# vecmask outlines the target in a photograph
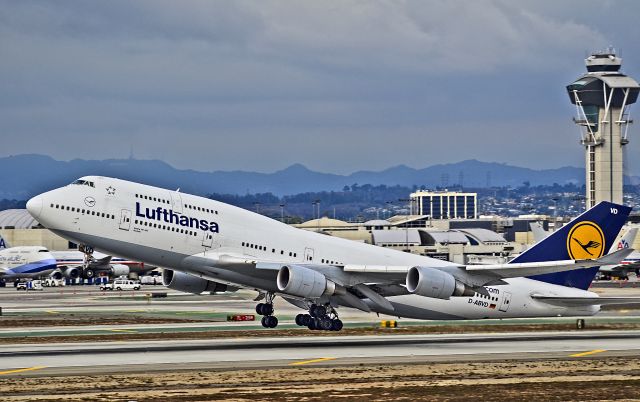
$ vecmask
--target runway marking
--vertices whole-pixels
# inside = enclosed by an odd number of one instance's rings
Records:
[[[109,331],[116,332],[134,333],[137,333],[137,331],[128,329],[109,329]]]
[[[9,374],[24,372],[38,370],[46,368],[46,366],[35,366],[33,367],[18,369],[3,371],[0,372],[0,375],[4,375]]]
[[[50,314],[59,314],[59,312],[51,310],[47,310],[46,312]]]
[[[570,355],[570,357],[581,357],[595,354],[604,352],[607,350],[591,350],[593,351],[589,351],[575,354]]]
[[[332,360],[333,360],[337,359],[333,357],[324,357],[326,358],[321,358],[310,360],[295,362],[288,364],[291,365],[302,365],[320,362]]]

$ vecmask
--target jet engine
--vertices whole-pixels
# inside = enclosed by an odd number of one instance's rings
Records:
[[[63,276],[63,274],[60,268],[58,268],[53,271],[52,272],[50,275],[51,278],[57,280],[61,280]]]
[[[129,275],[130,271],[130,269],[127,265],[121,264],[112,264],[110,265],[111,269],[111,275],[115,277],[124,276]]]
[[[79,277],[81,273],[81,268],[75,267],[65,267],[62,272],[63,276],[70,279],[75,279]]]
[[[333,295],[336,291],[336,284],[328,279],[321,273],[305,267],[294,265],[284,266],[279,270],[277,277],[277,286],[279,290],[284,293],[307,298],[316,298],[325,295]]]
[[[218,293],[227,291],[227,285],[207,280],[185,273],[168,269],[163,269],[162,276],[163,285],[171,289],[194,294],[199,294],[205,292]]]
[[[427,297],[442,299],[448,299],[453,296],[473,296],[474,292],[471,288],[455,279],[451,274],[433,268],[425,267],[413,267],[409,269],[406,278],[406,288],[411,293]]]

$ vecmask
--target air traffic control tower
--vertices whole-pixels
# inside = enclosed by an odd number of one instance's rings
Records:
[[[577,115],[573,120],[581,129],[581,143],[586,149],[586,207],[589,208],[601,201],[611,201],[617,203],[623,203],[623,148],[628,142],[628,128],[632,121],[629,117],[629,106],[636,102],[640,89],[638,82],[620,72],[622,59],[616,56],[614,49],[608,49],[607,51],[593,54],[586,58],[587,73],[569,85],[567,89],[571,102],[576,105]]]

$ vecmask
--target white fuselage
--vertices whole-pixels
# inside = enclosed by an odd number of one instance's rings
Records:
[[[32,278],[48,275],[56,268],[55,260],[51,254],[46,248],[37,246],[20,246],[0,250],[0,279],[9,279]]]
[[[107,177],[88,176],[74,184],[50,191],[29,201],[28,209],[41,224],[58,234],[77,243],[89,245],[105,253],[189,273],[210,280],[231,285],[277,292],[274,270],[254,270],[248,273],[239,268],[204,267],[190,262],[190,257],[227,254],[268,262],[325,265],[327,269],[344,264],[441,267],[452,265],[448,262],[297,229],[267,217],[210,199]],[[592,315],[600,309],[596,306],[582,307],[555,307],[531,298],[531,294],[571,297],[597,296],[590,292],[550,284],[526,278],[514,278],[506,281],[507,285],[487,287],[490,296],[456,297],[446,300],[410,295],[386,297],[394,306],[393,315],[427,319],[463,319]],[[372,304],[368,303],[374,311],[389,313]]]

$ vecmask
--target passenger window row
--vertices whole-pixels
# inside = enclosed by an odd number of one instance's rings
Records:
[[[135,198],[138,198],[156,202],[158,202],[169,205],[170,203],[170,201],[157,197],[153,197],[139,194],[135,194]]]
[[[250,243],[246,242],[242,242],[242,247],[246,247],[263,251],[267,251],[267,247],[265,246],[257,245]],[[291,252],[291,251],[287,254],[291,257],[297,257],[297,253],[295,252]],[[284,250],[280,250],[280,255],[285,255],[285,251]],[[277,250],[273,247],[271,253],[277,253]]]
[[[110,219],[115,219],[115,215],[110,214],[106,214],[103,212],[98,212],[94,210],[83,209],[79,208],[73,207],[57,204],[50,204],[51,209],[52,208],[64,210],[72,212],[76,212],[89,215]]]
[[[134,223],[138,225],[146,226],[168,231],[187,234],[195,237],[197,236],[197,232],[180,228],[149,222],[141,220],[135,220]]]
[[[321,262],[324,263],[334,265],[344,265],[341,263],[336,261],[325,259],[321,259]]]
[[[196,206],[189,204],[184,204],[187,209],[195,210],[209,213],[218,214],[218,212],[217,210],[213,210],[206,208]]]

